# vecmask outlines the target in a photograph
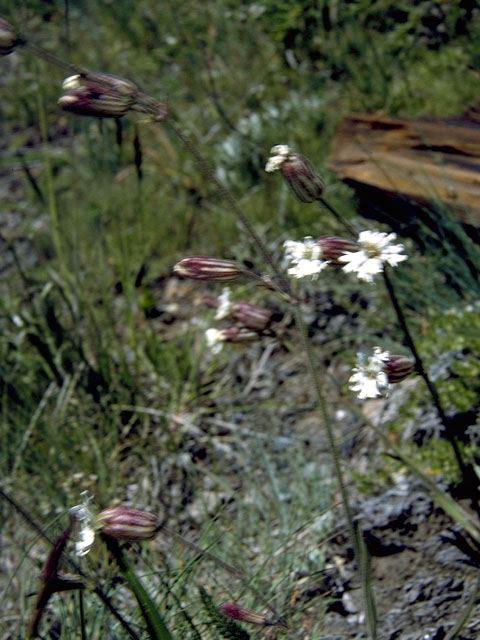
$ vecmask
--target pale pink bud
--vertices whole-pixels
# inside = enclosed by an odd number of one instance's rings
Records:
[[[218,282],[226,282],[234,280],[241,274],[241,270],[235,262],[222,259],[197,256],[193,257],[186,257],[176,264],[173,271],[184,277],[193,279]]]
[[[21,40],[17,36],[15,30],[11,24],[3,18],[0,17],[0,55],[7,55],[12,52],[17,45],[21,43]]]
[[[233,318],[250,329],[261,331],[265,329],[270,323],[272,315],[270,311],[258,307],[247,303],[240,302],[232,305],[232,310],[231,314]]]
[[[126,506],[114,506],[101,511],[97,519],[97,523],[102,532],[107,535],[120,540],[139,541],[152,539],[156,534],[159,524],[157,516],[149,512]]]
[[[66,78],[62,85],[66,92],[57,102],[63,109],[79,115],[120,118],[134,105],[137,88],[133,83],[118,77],[102,73],[90,73],[86,75],[76,75]]]
[[[338,261],[338,258],[348,252],[353,252],[358,251],[358,245],[353,241],[341,237],[331,236],[321,236],[315,241],[322,248],[322,254],[321,256],[322,260],[328,261],[329,265],[337,267],[344,267],[346,263]]]
[[[389,383],[399,383],[405,379],[413,372],[414,364],[412,360],[405,356],[391,354],[388,358],[383,367],[383,370],[387,375]]]

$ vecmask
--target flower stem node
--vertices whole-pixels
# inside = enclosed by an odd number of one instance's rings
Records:
[[[157,532],[159,524],[158,517],[154,514],[138,509],[126,506],[115,506],[106,509],[100,512],[97,518],[97,525],[103,534],[110,536],[119,540],[134,541],[140,541],[153,539]]]
[[[265,171],[272,172],[279,170],[281,172],[287,183],[301,202],[310,203],[320,199],[322,195],[324,186],[321,178],[312,164],[308,159],[301,155],[292,151],[288,145],[276,145],[270,151],[271,155],[265,167]]]
[[[13,26],[5,19],[0,17],[0,55],[8,55],[14,50],[16,46],[22,42],[17,36],[16,32]]]
[[[174,266],[174,272],[183,277],[199,280],[218,282],[227,282],[235,280],[242,272],[236,263],[228,260],[198,256],[193,257],[186,257]]]

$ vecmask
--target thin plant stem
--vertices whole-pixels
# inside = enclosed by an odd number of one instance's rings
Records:
[[[78,594],[79,614],[80,620],[81,640],[87,640],[86,628],[85,623],[85,616],[84,605],[83,592],[80,590]]]
[[[165,120],[164,124],[177,136],[189,153],[191,153],[205,177],[209,181],[214,185],[221,196],[227,202],[229,207],[245,229],[256,245],[266,263],[268,264],[284,292],[290,297],[291,293],[290,284],[274,263],[270,254],[264,243],[258,235],[250,222],[238,205],[234,197],[230,192],[216,176],[213,170],[198,150],[195,144],[184,134],[171,117]]]
[[[358,234],[354,227],[330,204],[322,197],[317,201],[320,203],[321,207],[326,208],[345,229],[353,238],[357,238]]]
[[[252,584],[252,582],[243,571],[224,561],[214,554],[194,543],[190,541],[180,534],[174,531],[165,525],[160,524],[157,529],[158,532],[162,531],[167,535],[178,540],[188,547],[195,551],[199,556],[211,561],[221,567],[237,579],[248,589],[254,594],[256,598],[276,616],[278,615],[275,609]]]
[[[109,551],[115,559],[125,579],[136,598],[146,624],[151,640],[173,640],[173,636],[170,633],[156,605],[147,592],[131,567],[117,540],[109,536],[102,534],[101,536]]]
[[[420,467],[401,451],[401,449],[390,440],[383,429],[377,426],[371,421],[367,419],[353,403],[347,401],[349,405],[349,409],[361,418],[367,426],[373,430],[378,437],[393,454],[407,467],[412,474],[416,476],[428,491],[435,503],[466,530],[476,543],[480,543],[480,529],[477,523],[472,519],[470,514],[455,500],[447,493],[438,487],[432,479],[422,471]]]
[[[301,311],[297,304],[294,309],[296,323],[300,333],[304,350],[307,356],[307,364],[310,376],[313,382],[316,399],[320,411],[327,436],[329,452],[332,458],[335,474],[341,495],[343,508],[345,513],[350,538],[354,551],[361,579],[364,608],[366,613],[367,625],[370,638],[374,640],[376,636],[375,608],[370,583],[370,573],[368,559],[368,553],[358,527],[355,523],[351,509],[347,489],[343,477],[340,459],[335,440],[326,402],[323,393],[317,366],[314,360],[313,352]]]
[[[451,445],[463,478],[464,480],[471,475],[468,471],[467,466],[464,461],[447,417],[442,405],[438,392],[435,385],[428,375],[407,324],[407,322],[393,285],[388,273],[388,268],[386,265],[383,271],[384,280],[391,302],[404,335],[406,343],[414,358],[416,369],[419,374],[423,379],[432,398],[435,407],[445,430],[446,435]]]
[[[367,612],[374,610],[372,596],[367,575],[362,575],[362,568],[365,564],[360,562],[361,555],[357,535],[356,528],[350,506],[346,487],[343,478],[339,455],[337,449],[328,413],[311,347],[299,305],[293,304],[295,316],[307,358],[309,372],[314,385],[315,394],[322,417],[327,437],[329,449],[333,462],[336,477],[340,491],[347,521],[351,540],[362,579],[362,587],[367,615],[368,631],[372,640],[376,639],[375,622]],[[236,200],[230,192],[217,178],[214,172],[197,148],[170,117],[164,123],[178,137],[186,149],[192,154],[207,180],[213,183],[222,197],[226,200],[231,210],[243,226],[258,248],[265,261],[269,265],[285,294],[292,303],[296,300],[292,294],[290,284],[274,263],[269,251],[237,204]],[[338,215],[330,205],[326,204],[327,208],[338,217]]]
[[[48,149],[48,129],[46,112],[40,83],[37,102],[38,106],[39,119],[43,145],[43,151],[46,173],[48,203],[52,228],[53,242],[57,258],[61,263],[62,259],[62,242],[59,227],[59,223],[51,162],[50,155]]]

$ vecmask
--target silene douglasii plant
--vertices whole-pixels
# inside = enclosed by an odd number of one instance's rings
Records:
[[[242,209],[238,199],[222,181],[203,153],[162,101],[142,93],[134,82],[102,72],[93,72],[62,61],[25,38],[6,20],[0,18],[0,54],[5,55],[23,47],[26,51],[68,71],[57,105],[67,113],[84,117],[119,120],[134,113],[141,113],[143,127],[164,127],[191,156],[202,173],[220,195],[227,210],[236,219],[266,267],[264,272],[229,257],[206,255],[186,255],[173,266],[173,273],[182,280],[223,285],[222,293],[203,296],[203,308],[213,310],[214,326],[204,327],[204,347],[208,357],[213,359],[232,345],[254,344],[265,338],[281,341],[280,317],[275,308],[257,303],[247,292],[263,291],[277,298],[277,306],[290,312],[300,339],[315,398],[315,404],[322,423],[357,570],[357,586],[362,590],[365,627],[370,638],[377,638],[377,621],[368,554],[357,514],[351,501],[327,399],[329,379],[325,366],[316,359],[303,308],[306,297],[305,282],[311,292],[328,269],[357,278],[361,287],[384,287],[404,341],[396,348],[375,343],[372,350],[359,352],[344,385],[349,390],[345,402],[351,412],[368,422],[354,396],[362,400],[387,397],[393,387],[416,375],[422,379],[451,448],[465,496],[471,500],[471,508],[462,506],[444,488],[440,488],[377,424],[369,424],[389,452],[419,478],[425,490],[452,521],[462,527],[474,546],[480,545],[480,526],[478,520],[479,481],[474,463],[465,456],[439,392],[417,345],[410,324],[409,315],[396,288],[395,273],[415,261],[415,250],[408,251],[393,232],[367,228],[365,224],[345,218],[327,199],[324,182],[312,162],[281,140],[271,150],[265,168],[266,174],[279,172],[298,202],[307,205],[318,204],[322,215],[332,216],[343,234],[288,239],[283,242],[283,257],[279,259]],[[76,592],[82,637],[89,637],[83,610],[85,598],[97,597],[130,638],[170,639],[184,637],[163,610],[162,593],[151,594],[135,571],[135,559],[140,547],[162,535],[177,537],[153,512],[122,504],[96,509],[94,498],[84,493],[82,502],[70,508],[65,530],[53,540],[4,487],[0,495],[51,545],[32,609],[29,637],[42,637],[42,621],[52,599],[65,592]],[[215,593],[200,586],[198,600],[208,616],[210,625],[224,638],[248,638],[258,630],[295,634],[286,616],[269,602],[243,570],[222,560],[200,545],[180,538],[199,559],[213,561],[257,601],[257,611],[232,601],[220,602]],[[139,607],[143,625],[132,624],[115,603],[117,588],[129,588]],[[104,586],[94,577],[93,564],[88,562],[91,552],[96,553],[96,562],[114,566],[122,578]],[[188,604],[177,602],[178,607],[185,610],[191,636],[202,638],[201,628],[189,618]],[[54,243],[60,252],[61,239]]]

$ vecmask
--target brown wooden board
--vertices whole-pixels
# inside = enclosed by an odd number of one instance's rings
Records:
[[[446,205],[462,222],[475,226],[480,226],[480,112],[474,108],[458,118],[440,118],[408,120],[368,114],[353,114],[343,119],[335,139],[331,166],[341,179],[361,190],[371,193],[381,191],[389,201],[399,197],[413,205]],[[407,208],[404,215],[409,215]]]

